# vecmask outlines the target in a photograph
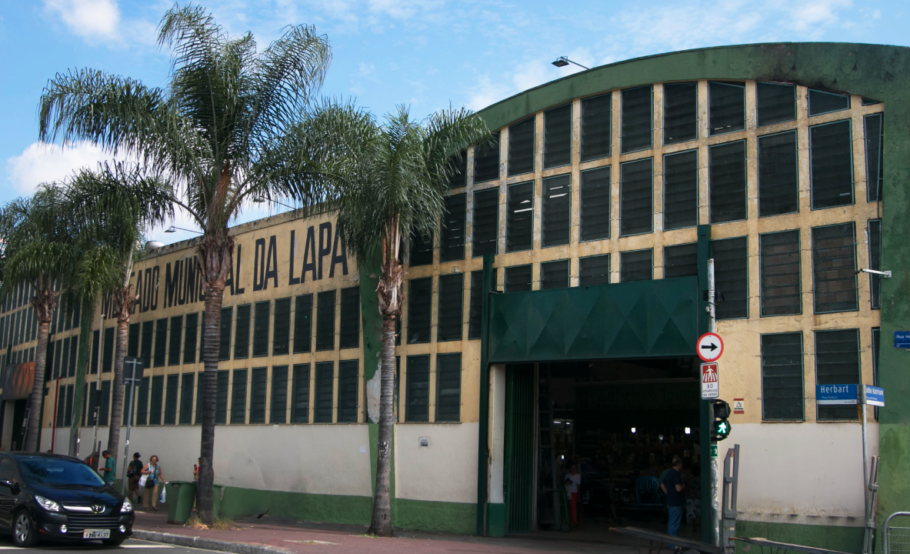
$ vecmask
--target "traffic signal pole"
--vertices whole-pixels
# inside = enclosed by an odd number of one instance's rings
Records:
[[[720,525],[719,480],[717,460],[713,454],[710,459],[710,487],[711,495],[707,519],[703,513],[702,522],[703,526],[706,520],[710,519],[711,531],[711,543],[720,547]],[[708,287],[708,332],[716,332],[715,291],[715,270],[713,258],[708,258],[707,263]],[[713,429],[714,415],[712,402],[710,422],[711,431],[709,440],[713,443]],[[712,454],[717,450],[712,449]]]

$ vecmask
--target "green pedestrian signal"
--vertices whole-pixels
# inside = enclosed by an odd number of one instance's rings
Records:
[[[725,439],[729,436],[732,427],[727,419],[731,412],[729,404],[722,400],[716,400],[711,404],[712,410],[711,440],[715,442],[721,441]]]

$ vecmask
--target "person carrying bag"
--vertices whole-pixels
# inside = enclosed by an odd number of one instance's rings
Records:
[[[143,506],[146,511],[151,507],[151,511],[157,511],[157,504],[159,500],[159,484],[166,484],[157,455],[150,456],[149,463],[142,469],[142,477],[139,484],[145,489],[145,494],[142,495],[143,499]]]

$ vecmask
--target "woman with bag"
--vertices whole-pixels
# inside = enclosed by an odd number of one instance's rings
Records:
[[[152,511],[157,511],[159,484],[166,484],[160,466],[158,457],[154,455],[149,458],[149,462],[142,470],[145,492],[142,496],[143,506],[146,511],[148,510],[150,501]]]

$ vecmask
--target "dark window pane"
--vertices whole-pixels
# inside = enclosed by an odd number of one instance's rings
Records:
[[[196,313],[186,314],[185,324],[183,362],[185,364],[191,364],[196,363],[197,335],[199,334],[199,314]]]
[[[653,251],[650,249],[645,250],[622,252],[620,255],[620,282],[647,280],[653,279]]]
[[[356,423],[358,418],[358,394],[359,372],[359,365],[357,360],[344,360],[339,363],[338,412],[337,422],[342,423]]]
[[[857,329],[846,329],[830,331],[816,331],[815,336],[816,364],[816,382],[820,385],[843,384],[860,384],[860,362],[859,333]],[[819,420],[854,420],[858,419],[857,409],[855,405],[817,405],[817,416]]]
[[[611,121],[612,111],[612,94],[607,94],[591,98],[583,99],[581,103],[581,161],[588,161],[609,156],[611,152],[611,145],[612,125]]]
[[[291,298],[275,299],[274,326],[272,344],[272,356],[285,355],[289,353],[290,337],[290,320]]]
[[[569,260],[561,260],[557,261],[541,263],[540,271],[541,289],[565,288],[569,287]]]
[[[234,369],[233,374],[231,406],[231,414],[230,423],[233,425],[241,425],[246,423],[246,407],[247,385],[247,369]]]
[[[507,235],[507,252],[532,249],[533,240],[533,228],[534,182],[530,182],[508,186]]]
[[[757,83],[757,104],[758,126],[764,126],[782,122],[796,120],[796,87],[792,85],[769,83]]]
[[[571,175],[561,175],[543,180],[542,217],[542,246],[546,247],[569,244],[570,240],[571,206]]]
[[[623,90],[621,94],[622,111],[621,124],[621,152],[625,153],[652,148],[652,85],[631,89]]]
[[[466,199],[466,195],[446,196],[445,201],[445,212],[442,218],[442,228],[440,232],[440,262],[446,262],[456,260],[463,260],[465,256]]]
[[[762,393],[762,420],[804,420],[802,332],[765,335],[761,335]]]
[[[745,86],[741,83],[708,82],[709,102],[709,134],[714,135],[741,130],[745,128]]]
[[[488,253],[497,254],[499,198],[499,188],[474,192],[473,222],[472,257],[480,256]]]
[[[429,422],[429,356],[408,356],[406,370],[407,392],[405,422]]]
[[[115,327],[110,327],[105,329],[104,334],[102,369],[103,373],[108,373],[112,371],[114,362],[115,332]],[[76,345],[77,337],[73,336],[71,340],[71,357],[77,350]],[[179,321],[178,334],[183,321]],[[178,335],[177,348],[179,354],[179,337]],[[178,317],[177,320],[182,320],[182,317]]]
[[[288,379],[288,365],[272,366],[272,375],[269,424],[287,424]]]
[[[852,146],[850,121],[846,120],[830,124],[816,126],[810,128],[811,189],[812,207],[818,209],[853,204]]]
[[[150,384],[150,377],[144,377],[141,382],[138,391],[137,397],[136,420],[136,425],[146,425],[148,420]]]
[[[317,294],[317,298],[316,351],[335,350],[335,317],[336,291],[331,290],[321,292]]]
[[[581,172],[580,209],[580,240],[585,241],[605,239],[610,237],[611,167],[605,167]]]
[[[425,236],[419,233],[410,236],[409,247],[409,265],[414,266],[429,265],[433,263],[433,238],[432,234]]]
[[[791,131],[783,133],[758,138],[758,148],[759,166],[758,170],[759,184],[759,217],[766,217],[799,211],[798,187],[797,144],[797,131]]]
[[[357,286],[341,289],[341,314],[340,329],[340,348],[357,348],[360,343],[359,339],[360,329],[360,290]]]
[[[153,376],[152,381],[150,402],[149,425],[161,425],[162,421],[162,416],[164,389],[164,376]]]
[[[244,359],[249,357],[250,336],[251,326],[251,305],[247,304],[237,307],[237,312],[234,342],[234,359]]]
[[[101,383],[101,390],[99,412],[99,419],[98,426],[109,426],[111,391],[111,385],[112,381],[106,380]],[[175,385],[176,383],[176,379],[174,379]],[[169,385],[170,383],[170,376],[169,377]]]
[[[568,104],[544,112],[544,141],[543,168],[550,168],[571,164],[572,105]]]
[[[685,83],[665,84],[663,88],[664,106],[664,144],[671,144],[697,139],[697,82]]]
[[[745,141],[720,145],[709,148],[710,213],[711,223],[721,223],[730,221],[743,220],[747,218],[746,196],[746,145]]]
[[[255,303],[255,308],[253,332],[253,357],[263,357],[268,355],[270,323],[271,315],[270,313],[271,305],[270,301],[263,301]]]
[[[862,106],[874,105],[881,104],[881,101],[865,97],[863,97],[861,103]]]
[[[332,423],[334,390],[334,362],[321,362],[316,364],[315,369],[316,373],[315,382],[315,414],[314,419],[315,423]]]
[[[523,121],[514,125],[509,128],[508,165],[508,175],[510,176],[533,172],[534,170],[534,161],[535,117],[531,117]]]
[[[468,339],[477,339],[481,338],[482,297],[483,270],[470,272],[470,290],[469,311],[468,334]]]
[[[866,171],[867,202],[878,201],[882,199],[883,174],[883,115],[881,113],[864,116],[864,123]]]
[[[474,152],[474,184],[499,178],[500,154],[499,138],[499,133],[495,132],[493,137],[482,144],[475,147]]]
[[[870,269],[881,271],[881,259],[882,253],[881,246],[882,224],[881,220],[870,220],[868,223],[868,237],[869,259]],[[870,286],[871,305],[872,309],[881,309],[881,282],[882,276],[873,274],[869,274]]]
[[[437,342],[462,340],[462,322],[464,277],[462,273],[439,276],[438,311]]]
[[[449,179],[449,189],[458,188],[466,186],[467,170],[467,154],[465,150],[462,150],[458,156],[453,156],[449,162],[453,173]]]
[[[180,407],[179,423],[182,425],[192,425],[193,421],[193,406],[195,373],[186,373],[181,376]]]
[[[167,375],[166,386],[166,393],[164,413],[164,425],[175,425],[177,421],[178,398],[179,388],[179,375],[175,374]],[[101,393],[104,394],[103,388]]]
[[[65,413],[64,418],[64,426],[70,426],[72,423],[72,417],[74,394],[74,385],[68,385],[66,388]]]
[[[155,326],[154,355],[154,366],[157,367],[164,366],[166,361],[167,333],[168,322],[167,318],[157,319]]]
[[[407,344],[429,343],[431,339],[430,335],[431,327],[432,303],[432,277],[418,279],[410,279],[408,287],[408,319]]]
[[[604,255],[579,258],[579,286],[589,286],[594,285],[609,284],[610,280],[610,254]]]
[[[171,366],[181,364],[181,343],[183,327],[183,316],[174,316],[170,318],[170,323],[168,353],[168,361],[167,365]],[[107,352],[107,344],[105,344],[105,371],[109,371],[107,361],[108,357]],[[109,341],[106,333],[105,339],[105,343]],[[111,339],[113,339],[113,333],[111,333]]]
[[[698,275],[697,252],[697,243],[691,243],[664,247],[664,278],[672,278]]]
[[[294,353],[302,353],[311,351],[312,323],[313,294],[306,294],[295,297],[295,304],[294,335],[294,345],[293,349]]]
[[[293,366],[293,393],[291,411],[291,423],[309,423],[309,417],[310,377],[310,364],[297,364]]]
[[[515,292],[532,291],[532,264],[516,266],[505,268],[505,287],[504,292],[508,293]]]
[[[727,319],[747,318],[749,301],[748,292],[748,242],[746,237],[740,237],[729,239],[711,241],[711,248],[715,269],[715,290],[722,295],[722,300],[716,303],[716,320]]]
[[[858,310],[855,253],[855,236],[853,223],[823,227],[812,228],[813,283],[815,288],[814,299],[814,313],[854,311]]]
[[[642,160],[621,164],[620,195],[620,235],[625,236],[652,232],[653,226],[653,160],[650,158]]]
[[[436,383],[437,387],[436,394],[436,422],[455,422],[460,421],[461,364],[461,353],[437,354]]]
[[[761,294],[761,316],[797,314],[801,314],[800,255],[800,243],[799,230],[760,235],[760,272]]]
[[[221,310],[220,334],[219,353],[219,361],[227,360],[230,359],[231,345],[231,336],[233,313],[233,307],[226,307]]]
[[[218,370],[216,378],[216,409],[215,420],[216,424],[223,424],[227,423],[227,416],[229,381],[230,375],[229,370]]]
[[[849,95],[836,94],[817,90],[809,89],[808,94],[809,116],[817,115],[842,110],[849,109],[850,105],[850,100]]]
[[[265,367],[252,368],[251,374],[250,393],[250,413],[249,424],[261,424],[266,422],[267,376],[268,369]]]
[[[664,229],[668,230],[694,226],[698,224],[698,156],[696,150],[664,156]]]

